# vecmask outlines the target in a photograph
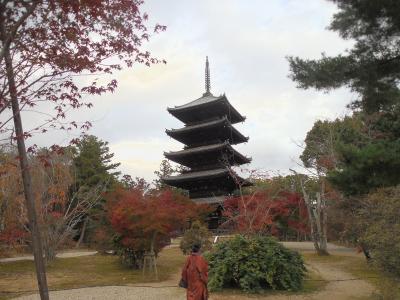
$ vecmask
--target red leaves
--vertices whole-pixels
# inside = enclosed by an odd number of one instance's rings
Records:
[[[108,212],[109,220],[113,228],[122,238],[122,243],[127,247],[134,249],[144,241],[150,241],[154,236],[165,237],[169,237],[177,230],[185,226],[188,220],[196,210],[193,203],[186,198],[169,190],[165,190],[155,194],[143,194],[143,190],[137,189],[126,190],[120,189],[115,192],[108,195]]]
[[[0,232],[0,244],[6,245],[14,247],[18,244],[23,244],[26,239],[28,235],[29,234],[25,231],[15,226],[10,226]]]
[[[278,234],[277,222],[286,219],[288,226],[296,230],[304,230],[307,226],[307,213],[305,208],[303,199],[296,193],[282,192],[276,197],[272,197],[265,191],[261,192],[256,192],[250,195],[244,195],[240,197],[232,197],[227,199],[224,203],[224,216],[228,218],[226,225],[233,225],[236,230],[244,234],[255,233],[263,233]],[[293,218],[295,216],[299,218]]]
[[[166,26],[156,24],[153,31],[147,28],[148,16],[140,10],[144,1],[138,0],[115,0],[111,1],[93,0],[62,0],[40,1],[35,5],[35,9],[19,27],[17,33],[13,34],[11,29],[16,25],[26,9],[21,1],[13,1],[4,7],[2,29],[6,34],[3,40],[11,39],[11,43],[13,47],[13,61],[16,84],[18,88],[17,92],[22,108],[39,107],[44,103],[55,102],[54,109],[49,119],[42,122],[50,128],[66,130],[73,127],[64,124],[60,127],[58,121],[67,117],[66,112],[71,108],[77,109],[83,106],[90,108],[93,104],[82,102],[82,94],[99,95],[108,92],[114,92],[117,87],[117,80],[102,84],[91,83],[86,86],[82,83],[81,76],[93,74],[111,74],[116,70],[121,70],[124,66],[132,67],[133,63],[141,63],[150,66],[164,61],[152,56],[148,51],[142,50],[143,44],[154,34],[166,30]],[[0,108],[8,106],[8,98],[9,91],[5,89],[0,95]],[[0,123],[0,132],[12,132],[12,124]],[[36,133],[43,133],[47,130],[37,130]],[[51,127],[50,122],[57,125]],[[47,115],[49,110],[44,109]]]

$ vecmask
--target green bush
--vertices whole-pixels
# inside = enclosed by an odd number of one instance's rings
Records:
[[[208,287],[212,290],[217,290],[227,287],[237,287],[246,292],[257,292],[263,289],[283,290],[287,290],[291,291],[298,290],[302,287],[302,282],[306,271],[302,257],[297,253],[286,248],[277,242],[274,238],[262,236],[246,237],[239,235],[232,239],[218,244],[206,257],[209,263],[209,278]]]
[[[365,229],[365,233],[360,239],[372,253],[373,261],[385,272],[396,277],[400,277],[400,192],[400,184],[399,186],[380,189],[368,195],[364,201],[363,207],[360,211],[361,223]]]
[[[191,228],[187,230],[184,234],[183,238],[180,243],[180,247],[183,253],[188,255],[191,251],[193,245],[195,244],[199,244],[201,245],[201,249],[203,252],[211,249],[211,234],[205,226],[201,225],[201,223],[197,221],[192,224]]]

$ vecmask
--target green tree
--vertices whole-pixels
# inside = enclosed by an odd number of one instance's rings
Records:
[[[391,111],[394,105],[398,104],[400,100],[400,94],[398,86],[400,62],[400,42],[398,38],[400,31],[400,5],[399,1],[385,0],[353,1],[343,0],[330,0],[338,5],[339,10],[333,17],[329,29],[338,32],[342,38],[355,41],[353,48],[348,50],[345,54],[332,57],[328,57],[323,54],[321,59],[315,60],[302,59],[297,57],[289,57],[292,79],[298,83],[301,88],[314,88],[327,91],[344,86],[348,87],[360,96],[351,103],[352,107],[360,109],[368,113],[387,111]]]
[[[365,146],[366,140],[362,133],[363,125],[361,118],[356,114],[350,117],[348,116],[341,119],[336,119],[333,121],[323,120],[319,120],[315,122],[312,128],[307,134],[305,141],[305,147],[300,157],[305,167],[314,169],[319,173],[325,175],[330,171],[340,169],[342,159],[338,148],[343,144],[351,144],[357,147]]]
[[[117,177],[121,172],[114,170],[121,164],[112,162],[114,154],[109,151],[108,142],[103,141],[92,135],[86,135],[76,143],[74,162],[75,172],[75,183],[72,192],[90,190],[104,184],[104,191],[111,191],[118,181]],[[89,241],[95,233],[97,227],[108,226],[104,213],[104,198],[96,204],[88,214],[84,216],[79,224],[79,238],[76,246],[78,247],[85,237],[86,232],[89,231]]]
[[[320,90],[327,91],[341,87],[347,87],[358,96],[349,106],[358,111],[363,123],[361,130],[368,137],[362,144],[358,144],[353,141],[343,141],[337,149],[342,160],[342,165],[328,174],[331,182],[348,195],[358,195],[367,193],[383,186],[390,186],[400,183],[400,175],[398,171],[400,164],[400,141],[400,92],[398,84],[400,79],[400,41],[398,37],[400,33],[400,4],[396,1],[384,0],[358,1],[330,0],[338,5],[339,10],[334,16],[329,29],[338,32],[342,38],[354,40],[354,46],[343,54],[333,57],[328,57],[323,54],[321,59],[313,60],[292,57],[288,58],[291,70],[290,77],[303,89],[313,88]]]
[[[153,182],[156,188],[160,190],[165,188],[168,186],[163,182],[162,178],[166,176],[169,176],[176,172],[176,170],[167,159],[163,159],[161,162],[159,169],[159,170],[154,171],[154,173],[157,177]]]
[[[108,142],[103,141],[92,135],[86,135],[77,142],[76,148],[77,154],[74,158],[74,164],[76,172],[76,184],[80,187],[85,186],[89,188],[97,185],[101,183],[107,184],[109,187],[117,181],[117,176],[121,173],[115,170],[121,163],[113,163],[112,159],[115,155],[109,151]]]
[[[398,220],[398,209],[389,208],[394,206],[385,202],[391,199],[378,188],[394,186],[400,183],[400,111],[400,91],[399,87],[400,73],[400,2],[389,0],[352,1],[342,0],[330,0],[338,5],[339,10],[334,16],[329,29],[338,32],[342,38],[354,41],[353,47],[343,54],[333,57],[328,57],[323,54],[321,58],[316,60],[303,59],[296,57],[289,57],[290,77],[303,89],[314,88],[318,90],[328,91],[341,87],[348,87],[357,97],[349,105],[354,111],[353,119],[359,118],[361,126],[356,131],[356,136],[338,134],[334,149],[339,164],[327,172],[328,179],[346,195],[348,200],[344,211],[351,211],[350,220],[354,223],[346,227],[353,229],[348,231],[355,241],[359,242],[368,257],[368,249],[372,250],[372,256],[381,261],[388,272],[391,264],[387,262],[388,257],[394,262],[399,254],[392,242],[384,242],[381,238],[386,238],[384,232],[388,218],[383,211],[393,212],[393,218]],[[337,125],[347,127],[343,119],[338,124],[334,122],[316,123],[309,135],[324,136],[317,130],[325,126],[331,129]],[[363,212],[366,205],[373,210],[367,223],[363,221]],[[310,161],[321,156],[308,156],[303,153],[302,159]],[[371,203],[371,198],[377,199],[376,193],[380,193],[380,201],[375,201],[375,209]],[[327,155],[326,150],[322,149],[322,154]]]

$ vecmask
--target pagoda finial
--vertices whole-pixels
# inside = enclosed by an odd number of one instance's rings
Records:
[[[206,93],[205,91],[204,96],[209,95],[211,95],[210,88],[211,88],[210,79],[210,74],[209,65],[208,56],[206,56],[206,60],[205,75],[205,83]]]

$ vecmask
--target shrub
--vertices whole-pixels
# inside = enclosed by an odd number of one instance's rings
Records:
[[[400,186],[395,187],[385,188],[369,194],[365,200],[364,206],[361,210],[361,224],[365,227],[365,232],[361,240],[372,253],[373,261],[384,271],[399,278],[400,274],[400,212]]]
[[[209,281],[208,285],[211,290],[218,290],[224,287],[237,287],[247,292],[256,292],[263,289],[286,290],[299,290],[302,286],[302,281],[306,271],[303,260],[299,254],[286,248],[277,242],[274,238],[262,236],[247,237],[239,235],[232,239],[218,244],[206,257],[209,262]]]
[[[185,231],[183,238],[180,243],[180,247],[183,253],[185,254],[189,254],[194,244],[200,244],[201,246],[202,251],[206,251],[211,249],[211,244],[210,237],[211,239],[211,234],[206,227],[202,225],[199,221],[197,221],[192,224],[191,228]]]

